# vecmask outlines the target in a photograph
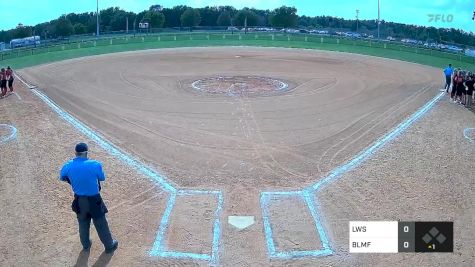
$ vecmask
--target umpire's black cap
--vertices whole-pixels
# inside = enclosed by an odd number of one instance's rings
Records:
[[[77,153],[81,153],[86,152],[88,151],[88,147],[86,143],[78,143],[75,148],[75,150]]]

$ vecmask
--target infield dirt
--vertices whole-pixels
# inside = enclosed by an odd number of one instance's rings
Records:
[[[268,260],[259,202],[259,191],[299,189],[312,184],[368,146],[437,94],[442,80],[441,70],[393,60],[347,54],[301,50],[237,47],[231,48],[168,49],[123,53],[70,60],[21,70],[20,74],[29,82],[36,85],[56,103],[118,146],[164,174],[178,188],[224,190],[224,205],[219,263],[224,266],[373,264],[386,265],[394,263],[419,265],[456,262],[463,265],[474,260],[474,235],[468,231],[474,220],[473,161],[467,160],[475,149],[462,137],[463,128],[475,125],[473,114],[443,100],[421,121],[357,169],[346,174],[318,196],[324,215],[324,222],[336,255],[322,258],[285,260]],[[3,212],[0,251],[4,256],[1,265],[21,265],[68,266],[88,258],[80,253],[75,218],[69,207],[71,198],[70,187],[57,181],[57,173],[62,163],[72,156],[74,144],[85,139],[25,88],[19,88],[22,100],[11,96],[1,101],[0,121],[16,126],[19,131],[18,140],[1,145],[1,207]],[[95,234],[89,262],[102,264],[110,261],[111,266],[172,265],[207,265],[205,261],[173,260],[150,257],[148,253],[153,243],[168,196],[155,184],[109,155],[91,142],[92,157],[103,161],[108,178],[102,194],[110,208],[109,217],[113,232],[121,242],[119,251],[111,258],[101,254],[102,248]],[[349,220],[455,220],[457,253],[445,257],[410,254],[361,256],[348,254],[348,224]],[[166,242],[169,248],[200,253],[210,253],[212,234],[210,224],[215,203],[203,197],[178,199],[171,220]],[[319,249],[320,243],[313,224],[301,203],[291,199],[271,206],[277,245],[280,249]],[[289,84],[289,90],[271,95],[212,94],[194,89],[190,84],[200,79],[221,76],[248,76],[272,78]],[[256,224],[240,232],[226,223],[229,215],[256,215]],[[448,197],[436,201],[441,194]]]

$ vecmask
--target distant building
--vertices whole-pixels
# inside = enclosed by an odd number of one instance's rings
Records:
[[[21,23],[18,23],[17,27],[15,28],[19,29],[17,28],[22,28],[25,26]]]

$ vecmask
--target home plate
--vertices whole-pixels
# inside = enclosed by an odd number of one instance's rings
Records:
[[[228,223],[232,225],[240,230],[244,229],[254,224],[255,223],[254,216],[228,216]]]

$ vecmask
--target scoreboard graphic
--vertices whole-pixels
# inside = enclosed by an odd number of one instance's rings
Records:
[[[410,252],[453,252],[453,222],[409,222],[387,221],[351,221],[349,224],[349,249],[350,253],[387,253]]]

